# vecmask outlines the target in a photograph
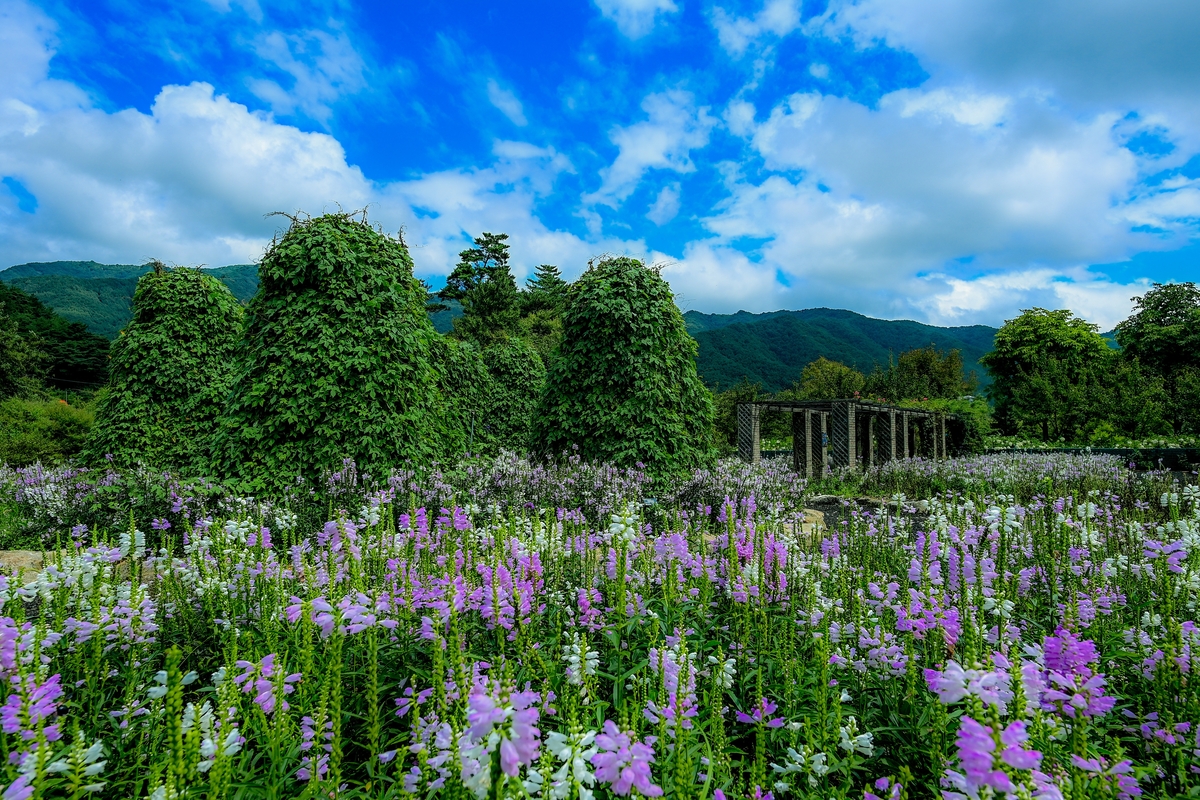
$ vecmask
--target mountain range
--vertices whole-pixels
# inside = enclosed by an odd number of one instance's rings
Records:
[[[683,314],[689,331],[699,343],[698,369],[705,382],[715,389],[728,388],[745,379],[760,384],[766,392],[779,391],[796,381],[805,365],[822,356],[869,372],[876,366],[884,367],[902,351],[932,345],[943,350],[960,349],[967,371],[975,371],[981,386],[988,382],[988,376],[977,360],[990,349],[997,329],[985,326],[941,327],[910,321],[879,320],[845,310],[820,308],[762,313],[708,314],[690,310]],[[31,294],[67,320],[82,323],[95,333],[112,340],[129,319],[136,280],[152,268],[148,265],[106,265],[86,260],[22,264],[0,271],[0,280]],[[232,265],[207,270],[224,283],[241,302],[248,302],[259,286],[256,265]],[[460,310],[455,308],[432,316],[435,327],[444,334]]]

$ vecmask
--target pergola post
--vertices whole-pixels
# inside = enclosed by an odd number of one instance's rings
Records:
[[[904,411],[900,412],[902,432],[903,448],[903,457],[906,461],[911,457],[910,438],[911,434],[910,427],[910,413]]]
[[[884,413],[879,415],[879,440],[880,460],[884,462],[894,460],[897,452],[897,428],[897,414],[895,409],[889,409]]]
[[[752,403],[740,403],[737,407],[737,446],[739,458],[748,463],[756,464],[761,461],[760,416],[760,407]]]
[[[832,405],[830,434],[833,466],[854,468],[858,467],[856,411],[856,404],[852,401],[834,401]]]
[[[813,433],[813,411],[809,409],[793,409],[792,415],[793,461],[793,469],[806,478],[813,478],[813,454],[814,450]]]

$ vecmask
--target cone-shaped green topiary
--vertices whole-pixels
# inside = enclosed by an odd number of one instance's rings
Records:
[[[312,481],[352,457],[360,468],[380,477],[409,458],[422,464],[458,451],[462,428],[439,389],[440,375],[430,356],[437,335],[425,313],[425,292],[412,274],[413,265],[403,240],[388,237],[357,217],[340,213],[296,220],[268,249],[259,268],[260,287],[247,309],[246,334],[238,355],[238,375],[212,446],[215,472],[257,490],[279,486],[300,476]]]
[[[542,392],[546,371],[541,358],[531,345],[519,338],[509,338],[492,343],[482,351],[482,358],[490,378],[483,420],[483,426],[491,440],[499,447],[520,453],[530,450],[530,437],[532,418]]]
[[[556,454],[575,444],[584,458],[610,461],[627,467],[642,462],[653,476],[679,473],[702,464],[711,457],[712,397],[697,375],[695,364],[697,345],[688,333],[670,289],[657,271],[632,258],[611,258],[590,267],[568,290],[563,319],[563,338],[551,362],[539,407],[534,419],[534,442],[545,453]]]
[[[84,458],[94,463],[109,454],[120,467],[140,462],[189,474],[203,473],[206,463],[205,443],[223,407],[233,376],[233,356],[241,337],[242,307],[224,284],[197,269],[165,269],[156,262],[154,271],[140,277],[133,300],[132,319],[110,347],[110,383],[98,401],[94,426],[85,445]]]

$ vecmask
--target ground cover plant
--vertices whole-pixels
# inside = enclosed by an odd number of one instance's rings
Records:
[[[1130,473],[1114,458],[1063,454],[998,456],[935,466],[919,460],[810,487],[778,461],[755,466],[726,461],[668,485],[575,455],[537,464],[511,455],[371,479],[352,464],[269,503],[146,470],[6,469],[0,475],[6,526],[22,525],[51,551],[42,571],[0,577],[0,668],[11,689],[0,716],[5,798],[50,797],[675,797],[680,798],[1197,797],[1200,695],[1193,677],[1200,564],[1200,491],[1163,473]],[[880,506],[844,506],[825,531],[797,525],[811,495],[838,483],[850,492],[910,491]]]

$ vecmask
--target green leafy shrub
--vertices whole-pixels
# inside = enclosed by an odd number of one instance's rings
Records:
[[[206,459],[204,444],[219,415],[234,374],[232,359],[241,335],[242,306],[221,282],[197,269],[165,269],[157,263],[154,270],[140,277],[134,297],[132,319],[112,345],[110,353],[110,384],[96,403],[96,421],[84,449],[84,457],[95,463],[112,454],[114,464],[126,466],[138,463],[190,472],[203,469]]]
[[[463,429],[440,390],[441,377],[432,356],[437,335],[425,312],[425,292],[413,275],[412,261],[402,240],[388,237],[359,218],[339,213],[294,220],[288,231],[273,242],[261,262],[259,291],[247,308],[246,334],[237,355],[238,374],[213,442],[213,471],[255,489],[278,487],[300,475],[311,480],[353,458],[361,468],[378,475],[407,459],[424,464],[460,449]]]
[[[31,340],[19,332],[15,323],[0,308],[0,398],[33,394],[40,390],[46,356],[37,346],[37,342]]]
[[[484,426],[484,412],[491,390],[492,380],[476,343],[438,335],[431,343],[431,359],[439,375],[439,388],[447,404],[448,412],[461,425],[465,439],[463,443],[466,450],[473,453],[489,453],[496,449],[496,442]]]
[[[94,415],[90,409],[71,405],[61,400],[24,399],[13,397],[0,403],[0,463],[16,467],[25,466],[38,462],[45,464],[59,463],[80,453],[94,422]]]
[[[492,344],[483,350],[482,359],[490,379],[482,424],[491,439],[499,446],[512,451],[523,452],[529,450],[532,415],[540,397],[546,373],[542,360],[534,348],[522,339],[514,338]]]
[[[713,398],[697,376],[695,361],[697,345],[688,333],[669,287],[657,271],[632,258],[610,258],[593,265],[568,289],[563,318],[563,339],[551,363],[535,419],[533,435],[537,448],[552,454],[576,445],[582,458],[609,461],[626,467],[641,461],[654,476],[673,474],[698,465],[712,457]]]

